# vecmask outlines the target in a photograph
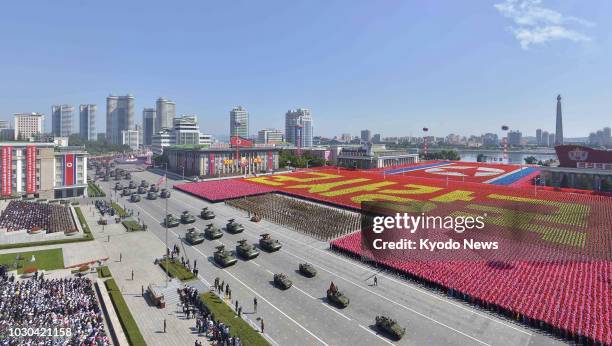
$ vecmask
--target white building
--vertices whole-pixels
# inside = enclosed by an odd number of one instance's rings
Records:
[[[122,143],[123,145],[127,145],[133,150],[138,150],[139,148],[140,140],[139,135],[140,135],[138,130],[123,130],[122,133]]]
[[[52,132],[54,136],[58,136],[67,137],[72,133],[72,122],[74,111],[74,107],[70,105],[62,104],[64,105],[52,105]]]
[[[198,123],[196,115],[185,115],[174,119],[173,124],[173,130],[175,137],[174,144],[178,145],[189,144],[199,144],[200,140],[200,135]]]
[[[43,133],[44,129],[43,127],[44,123],[44,115],[39,113],[14,113],[15,130],[14,139],[17,140],[31,141],[35,137]]]
[[[313,147],[313,133],[312,118],[310,110],[300,108],[295,110],[290,110],[286,113],[285,126],[285,141],[290,143],[298,147]]]
[[[164,148],[174,144],[175,137],[172,130],[167,129],[163,129],[165,130],[160,131],[153,135],[152,140],[152,152],[157,155],[162,155]]]
[[[258,135],[257,142],[263,144],[274,144],[283,142],[283,134],[282,130],[274,129],[263,129],[258,132]]]
[[[230,112],[230,137],[239,136],[244,138],[248,138],[249,132],[249,116],[248,111],[241,106],[238,106],[233,108]]]
[[[125,96],[118,96],[110,95],[107,97],[106,130],[106,139],[112,144],[122,144],[122,131],[127,130],[134,130],[134,108],[135,100],[133,96],[129,94]]]
[[[170,100],[161,97],[157,99],[156,103],[155,134],[163,129],[171,129],[173,126],[173,122],[176,115],[176,103]]]
[[[96,120],[97,106],[94,104],[81,104],[79,107],[79,135],[82,139],[91,141],[95,141],[97,139],[96,126]]]

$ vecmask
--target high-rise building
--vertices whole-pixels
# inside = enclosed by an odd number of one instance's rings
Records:
[[[612,146],[612,142],[611,131],[610,127],[604,127],[604,128],[595,132],[590,133],[588,141],[589,144],[595,146],[601,146],[608,147]]]
[[[134,130],[134,97],[129,94],[125,96],[121,96],[109,95],[106,100],[106,137],[108,142],[112,144],[122,144],[122,131],[130,130]]]
[[[0,120],[0,141],[11,141],[15,139],[14,129],[10,128],[10,124],[8,120]]]
[[[361,141],[365,143],[370,142],[371,140],[371,131],[367,129],[361,131]]]
[[[174,118],[176,117],[176,104],[172,101],[161,97],[156,100],[156,117],[155,134],[163,129],[172,129],[173,125]]]
[[[138,150],[139,148],[140,140],[139,135],[139,131],[137,130],[122,130],[122,140],[121,144],[123,145],[127,145],[133,150]]]
[[[372,143],[376,144],[380,144],[381,142],[381,134],[374,134],[372,137]]]
[[[310,111],[311,110],[299,108],[299,109],[287,111],[285,121],[285,141],[293,144],[299,147],[312,147],[313,139],[313,134],[312,117]]]
[[[564,143],[563,131],[562,118],[561,96],[562,95],[557,95],[556,119],[556,125],[555,138],[554,145],[563,145]]]
[[[173,144],[178,145],[188,144],[189,145],[195,145],[200,144],[200,133],[197,118],[197,116],[193,115],[184,115],[174,119],[173,124],[173,130],[175,137]]]
[[[239,136],[244,138],[248,138],[249,132],[249,116],[248,111],[241,106],[238,106],[233,108],[230,112],[230,137]]]
[[[548,147],[549,145],[549,132],[544,130],[542,132],[541,142],[541,146]]]
[[[536,132],[536,142],[537,146],[541,146],[542,144],[542,129],[537,129]]]
[[[281,130],[275,129],[263,129],[258,132],[258,136],[257,141],[258,143],[267,144],[274,144],[281,143],[283,140],[283,133]]]
[[[509,131],[507,135],[508,139],[508,144],[511,146],[517,146],[515,147],[521,146],[522,137],[522,133],[519,131]]]
[[[74,110],[74,106],[63,104],[65,105],[52,105],[52,134],[57,137],[68,137],[72,132],[72,121]]]
[[[80,105],[79,110],[79,134],[81,138],[85,140],[94,141],[97,139],[96,126],[95,127],[97,107],[95,104],[86,104],[84,105]]]
[[[44,115],[39,113],[14,113],[15,133],[15,140],[25,141],[29,141],[42,134],[44,130]]]
[[[156,120],[156,109],[152,108],[143,108],[143,118],[142,122],[143,128],[143,145],[148,146],[152,146],[152,137],[155,132]]]
[[[556,142],[556,137],[555,133],[549,133],[548,138],[548,146],[550,147],[554,147]]]

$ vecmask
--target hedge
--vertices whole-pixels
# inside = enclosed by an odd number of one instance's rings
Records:
[[[136,221],[132,220],[128,220],[126,221],[122,221],[122,225],[125,227],[128,232],[137,231],[142,231],[144,230],[140,224]]]
[[[116,203],[114,201],[111,205],[114,210],[115,208],[115,210],[120,217],[125,217],[129,216],[127,212],[120,206]]]
[[[112,275],[108,266],[104,266],[97,268],[98,277],[101,278],[107,278],[112,276]]]
[[[80,207],[76,207],[74,208],[82,228],[86,238],[89,240],[93,240],[94,238],[92,233],[88,225],[82,212]]]
[[[115,310],[120,321],[121,325],[130,345],[147,345],[139,329],[137,324],[132,315],[114,279],[108,279],[105,284]]]
[[[166,271],[166,263],[168,268],[168,272],[171,277],[177,278],[182,281],[186,281],[194,278],[195,277],[193,273],[175,259],[176,260],[166,260],[164,259],[159,261],[160,266]]]
[[[230,334],[233,336],[238,336],[243,344],[251,346],[252,345],[258,346],[271,345],[258,331],[254,329],[245,321],[241,318],[237,318],[234,310],[233,310],[222,300],[218,296],[211,292],[200,294],[200,299],[214,316],[215,320],[219,320],[230,327]]]

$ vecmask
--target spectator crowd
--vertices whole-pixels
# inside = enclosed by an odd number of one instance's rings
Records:
[[[10,201],[0,217],[0,228],[4,228],[8,231],[15,231],[25,229],[29,231],[35,228],[43,229],[50,233],[70,231],[76,229],[75,225],[71,216],[70,207],[57,204],[21,201]]]

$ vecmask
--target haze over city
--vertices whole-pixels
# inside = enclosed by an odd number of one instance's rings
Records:
[[[4,55],[0,55],[0,119],[11,120],[14,112],[40,112],[46,115],[46,129],[50,129],[51,104],[98,104],[97,129],[104,131],[105,98],[110,94],[134,94],[137,115],[161,96],[175,100],[178,114],[197,114],[204,133],[227,134],[227,113],[236,105],[242,105],[250,112],[252,132],[265,127],[282,128],[286,110],[301,107],[312,110],[316,135],[332,136],[347,132],[357,136],[363,127],[386,136],[420,135],[422,126],[429,126],[431,135],[497,133],[502,123],[533,137],[536,128],[553,129],[556,94],[563,94],[565,137],[583,137],[608,124],[612,76],[607,61],[611,49],[609,15],[612,3],[605,1],[579,2],[494,0],[477,2],[415,3],[400,1],[370,2],[366,1],[306,2],[266,1],[211,5],[194,1],[170,5],[164,2],[70,2],[6,3],[0,17]]]

